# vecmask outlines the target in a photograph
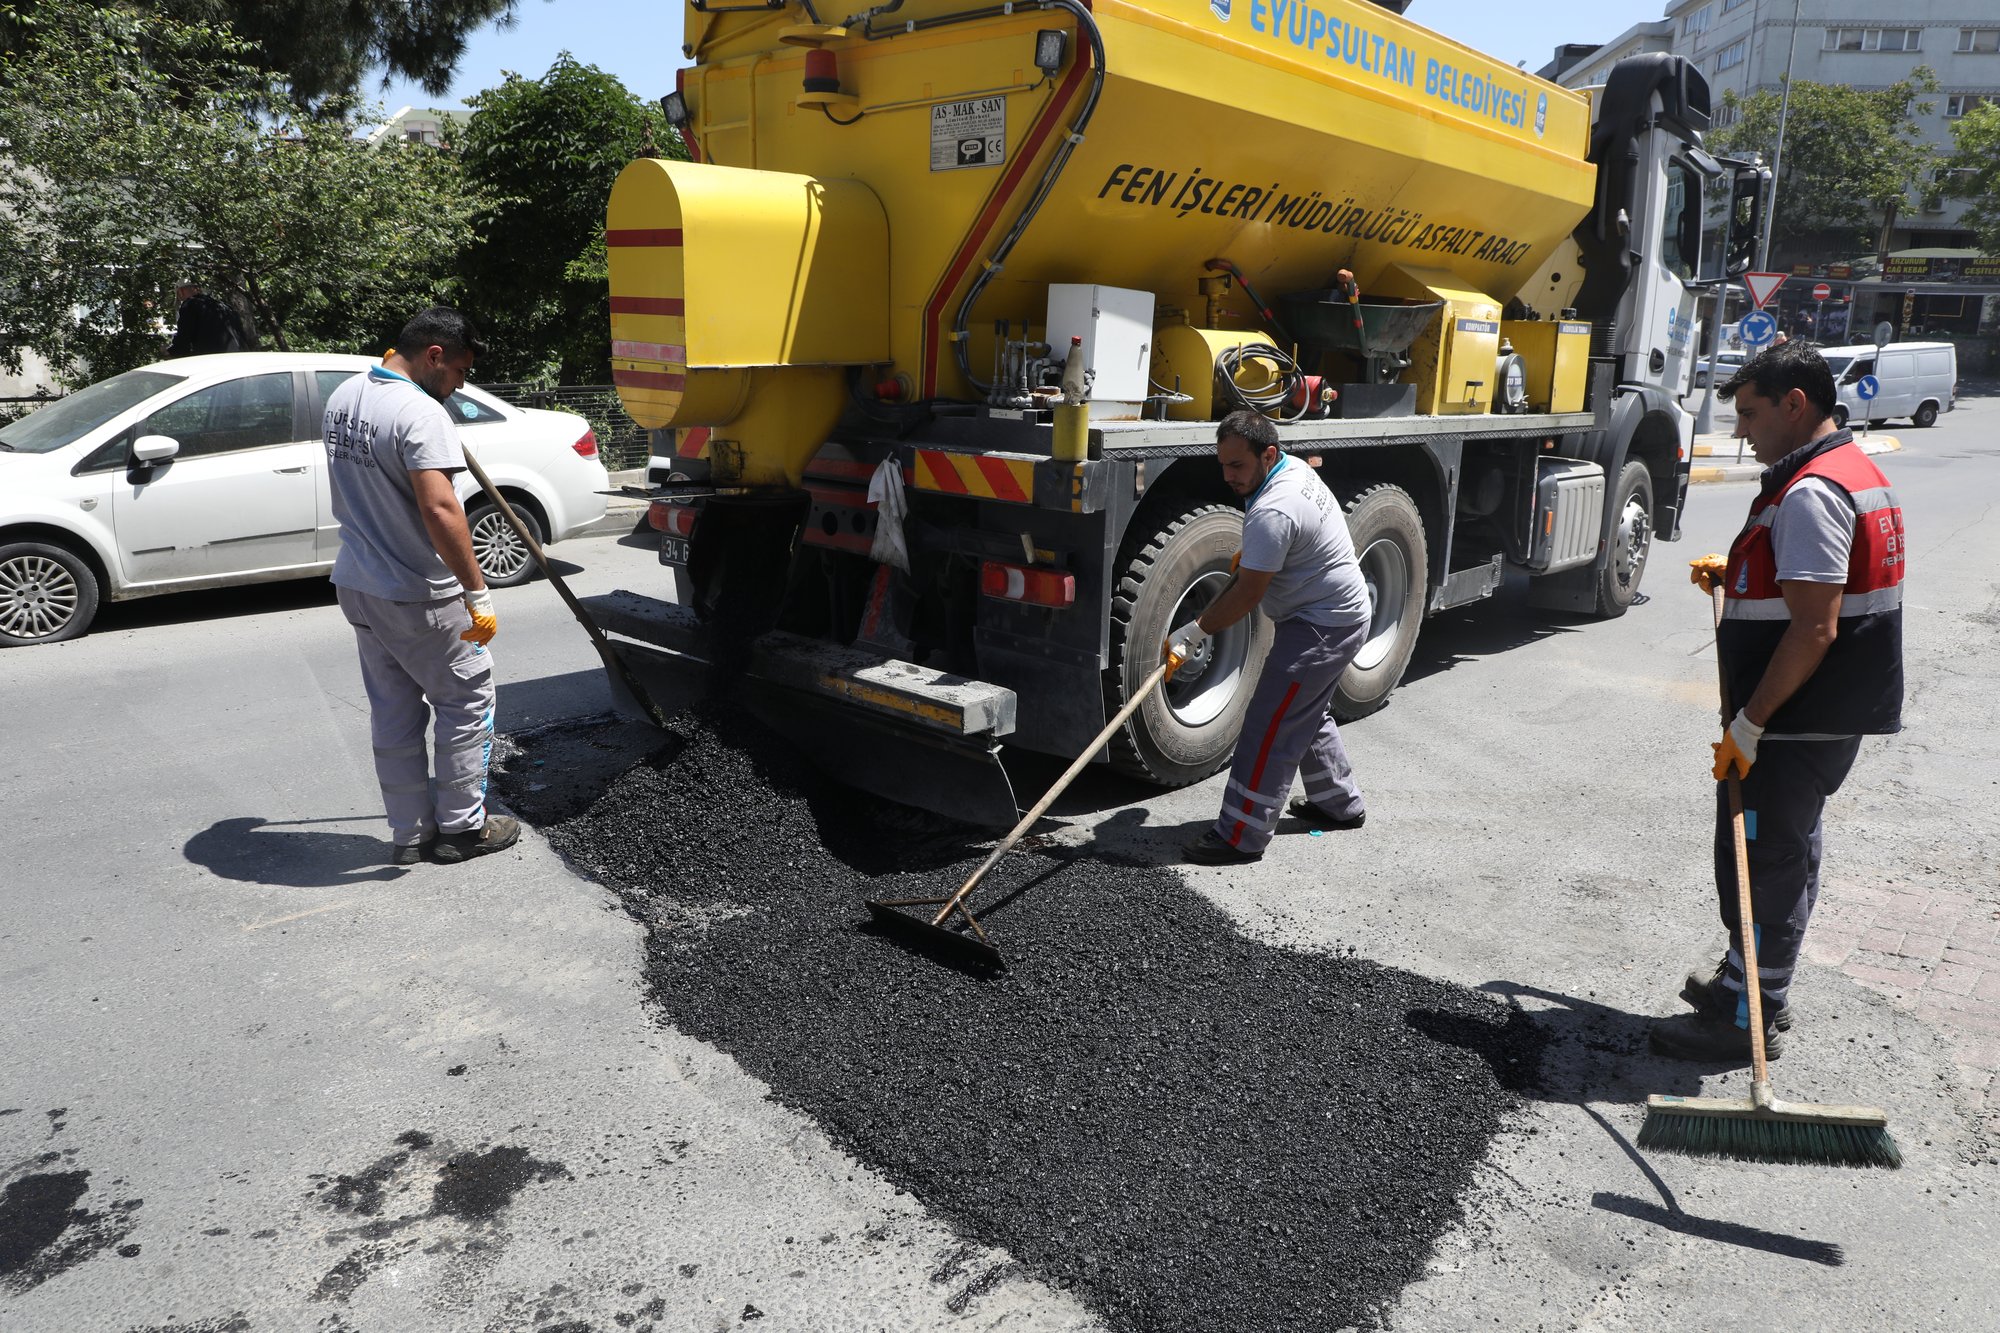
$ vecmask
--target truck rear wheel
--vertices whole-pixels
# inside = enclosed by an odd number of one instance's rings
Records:
[[[1229,564],[1241,545],[1242,515],[1224,505],[1203,505],[1172,516],[1129,542],[1111,605],[1111,666],[1104,677],[1107,711],[1121,707],[1160,663],[1163,642],[1217,599],[1229,580]],[[1118,769],[1163,785],[1182,786],[1204,779],[1229,761],[1273,634],[1263,615],[1254,615],[1210,637],[1192,659],[1146,701],[1110,745],[1111,761]]]
[[[1399,486],[1383,484],[1367,488],[1346,505],[1346,516],[1363,577],[1368,586],[1372,610],[1368,634],[1358,655],[1337,684],[1330,711],[1342,723],[1367,716],[1382,709],[1407,668],[1422,624],[1428,592],[1428,556],[1421,516],[1411,496]]]
[[[1608,557],[1599,575],[1596,612],[1602,618],[1614,618],[1623,615],[1636,598],[1651,546],[1652,532],[1653,490],[1651,474],[1643,461],[1629,460],[1620,473],[1613,499],[1613,520]]]

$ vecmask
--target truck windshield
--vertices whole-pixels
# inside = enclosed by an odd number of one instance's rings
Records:
[[[1829,356],[1824,359],[1834,378],[1838,382],[1852,362],[1853,357]]]
[[[158,371],[131,371],[100,382],[39,409],[0,430],[0,444],[15,452],[38,454],[60,449],[185,377]]]
[[[1666,196],[1662,232],[1661,263],[1683,281],[1693,278],[1699,258],[1702,207],[1701,178],[1690,167],[1678,160],[1668,162],[1666,173]]]

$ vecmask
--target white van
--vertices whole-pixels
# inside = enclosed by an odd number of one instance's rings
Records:
[[[1872,344],[1823,349],[1823,354],[1835,377],[1837,389],[1836,420],[1844,427],[1851,418],[1879,426],[1889,419],[1908,418],[1918,427],[1931,427],[1940,413],[1955,408],[1957,373],[1955,346],[1951,343],[1890,343],[1878,351]],[[1863,401],[1854,389],[1859,380],[1868,374],[1876,377],[1880,390],[1873,400]]]

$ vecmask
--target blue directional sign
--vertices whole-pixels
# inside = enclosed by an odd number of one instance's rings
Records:
[[[1769,314],[1760,310],[1746,315],[1740,320],[1737,329],[1738,338],[1746,346],[1756,348],[1767,346],[1774,342],[1778,330],[1776,320]]]
[[[1864,401],[1870,401],[1879,395],[1880,384],[1878,378],[1872,374],[1861,377],[1855,384],[1855,390],[1858,397]]]

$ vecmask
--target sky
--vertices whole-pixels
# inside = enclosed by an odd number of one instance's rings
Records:
[[[472,37],[449,94],[435,99],[410,82],[398,80],[387,90],[372,87],[366,91],[392,112],[406,105],[447,108],[462,105],[465,97],[501,82],[505,71],[538,78],[561,50],[613,74],[644,100],[653,101],[672,89],[674,71],[686,63],[679,54],[684,7],[675,0],[519,0],[511,29],[489,26]],[[1511,64],[1525,63],[1530,71],[1545,63],[1559,43],[1608,41],[1636,23],[1659,18],[1666,0],[1632,0],[1609,4],[1562,0],[1513,5],[1502,0],[1414,0],[1406,17]]]

